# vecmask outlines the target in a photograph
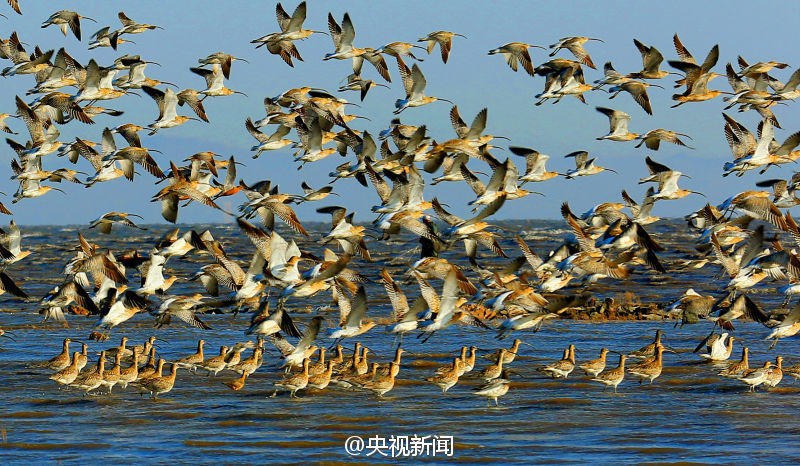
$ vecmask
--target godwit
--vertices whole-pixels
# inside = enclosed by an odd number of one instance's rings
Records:
[[[153,400],[157,400],[158,395],[170,392],[174,386],[178,367],[176,364],[172,364],[171,370],[169,374],[164,376],[157,376],[142,380],[139,383],[143,390],[150,393]]]
[[[139,373],[138,366],[140,353],[134,352],[132,356],[131,363],[129,367],[120,370],[118,381],[117,383],[123,388],[126,388],[128,384],[135,382],[139,377]]]
[[[481,386],[473,392],[474,394],[487,397],[487,404],[489,406],[490,400],[494,400],[496,406],[499,406],[498,402],[498,398],[506,394],[509,388],[509,380],[504,378],[497,378]]]
[[[63,385],[67,386],[73,383],[79,374],[80,369],[78,367],[78,360],[80,353],[78,352],[74,352],[71,362],[67,364],[68,365],[49,377],[49,379]]]
[[[767,360],[762,367],[748,370],[740,377],[738,379],[749,386],[749,391],[755,391],[756,387],[764,383],[768,378],[772,368],[772,363]]]
[[[747,347],[743,347],[742,351],[742,355],[740,360],[732,363],[723,370],[717,374],[724,377],[733,378],[738,378],[742,376],[745,372],[749,370],[749,350]]]
[[[777,355],[775,366],[771,367],[763,384],[773,388],[779,384],[783,377],[783,366],[782,368],[783,357]]]
[[[379,374],[372,380],[370,380],[363,384],[362,388],[369,390],[375,393],[380,397],[381,397],[393,389],[396,377],[399,372],[400,367],[399,363],[393,361],[389,363],[388,373],[384,375]]]
[[[61,353],[42,363],[39,364],[35,367],[43,367],[55,371],[60,371],[69,366],[71,361],[70,356],[69,347],[72,340],[69,338],[65,338],[63,342],[63,348]]]
[[[428,381],[441,388],[443,394],[458,382],[460,369],[462,364],[460,358],[455,358],[453,361],[452,366],[447,370],[426,379]]]
[[[203,339],[199,339],[197,345],[197,352],[193,354],[174,361],[174,364],[187,369],[191,369],[196,370],[197,365],[202,364],[205,359],[203,351],[203,346],[205,342]]]
[[[628,372],[641,379],[640,381],[648,380],[651,385],[652,381],[660,375],[662,371],[662,362],[664,347],[660,344],[656,346],[655,355],[652,359],[646,360],[638,364],[629,367]]]
[[[227,363],[226,363],[225,359],[228,353],[228,346],[224,345],[220,347],[220,354],[216,356],[206,359],[201,363],[195,363],[195,367],[198,367],[204,369],[209,372],[209,375],[213,374],[215,376],[226,367]]]
[[[595,377],[599,374],[605,369],[606,365],[606,361],[607,355],[609,351],[607,348],[602,348],[600,353],[600,357],[598,358],[579,365],[577,366],[585,372],[587,376]]]
[[[103,383],[105,358],[106,356],[105,351],[102,351],[98,359],[97,365],[95,369],[84,374],[80,374],[69,386],[76,388],[80,390],[84,391],[84,395],[88,395],[90,391],[99,388]]]
[[[308,383],[307,385],[318,390],[324,390],[330,383],[332,374],[334,369],[335,361],[331,360],[327,361],[327,366],[322,372],[309,376]]]
[[[614,388],[614,392],[617,393],[617,386],[623,381],[625,373],[625,363],[627,356],[621,353],[618,367],[602,372],[595,377],[590,380],[592,380]]]
[[[443,63],[447,63],[452,45],[452,38],[456,36],[466,38],[464,35],[443,30],[429,33],[425,36],[418,39],[417,42],[426,42],[426,46],[428,54],[432,54],[431,53],[437,44],[440,46],[441,56]]]
[[[308,386],[309,375],[308,371],[309,367],[309,359],[307,358],[303,361],[302,370],[298,373],[290,375],[282,380],[273,383],[277,387],[283,388],[290,391],[290,397],[292,398],[296,397],[296,392],[304,389]]]
[[[222,383],[232,390],[237,391],[243,388],[245,384],[246,378],[250,375],[246,372],[242,372],[240,377]]]
[[[553,378],[567,378],[570,373],[575,369],[575,346],[571,344],[565,351],[562,359],[538,369]]]
[[[484,379],[487,383],[497,378],[500,378],[503,372],[503,367],[506,362],[506,355],[511,351],[504,349],[506,348],[501,348],[498,355],[496,363],[487,367],[480,373],[480,377]]]
[[[628,357],[637,359],[641,359],[653,357],[655,355],[657,347],[662,345],[661,340],[663,333],[659,328],[656,331],[655,337],[653,342],[635,351],[633,351],[627,354]]]

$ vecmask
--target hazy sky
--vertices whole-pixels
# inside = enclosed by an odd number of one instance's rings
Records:
[[[752,2],[595,2],[507,2],[415,1],[393,2],[356,1],[331,2],[309,1],[306,28],[325,30],[328,10],[339,20],[348,10],[356,27],[355,45],[377,47],[392,41],[412,42],[429,32],[443,29],[465,34],[467,39],[455,37],[449,62],[443,65],[437,51],[419,63],[428,81],[427,94],[454,100],[468,122],[482,107],[489,107],[488,133],[510,137],[512,144],[532,147],[551,156],[550,168],[562,172],[574,166],[563,154],[586,149],[603,165],[620,171],[572,180],[556,179],[531,187],[546,194],[508,202],[496,218],[557,218],[561,202],[568,200],[575,211],[583,212],[599,202],[619,201],[622,188],[639,200],[647,187],[636,183],[646,173],[645,155],[693,177],[681,180],[684,188],[705,192],[714,204],[762,179],[791,176],[795,165],[771,169],[764,177],[752,172],[740,179],[721,177],[723,163],[731,157],[723,134],[722,99],[670,109],[674,77],[658,81],[666,89],[650,88],[654,116],[648,116],[625,92],[611,101],[603,90],[586,93],[588,106],[569,96],[556,105],[534,106],[534,95],[543,91],[544,78],[511,71],[500,56],[487,56],[488,50],[514,40],[547,46],[568,35],[600,37],[606,42],[590,42],[585,45],[599,69],[609,59],[621,73],[641,70],[641,58],[631,39],[657,46],[667,60],[678,59],[671,42],[675,32],[699,61],[717,43],[722,53],[715,71],[723,74],[725,64],[740,55],[751,62],[774,60],[788,62],[792,67],[772,73],[784,82],[800,62],[796,44],[800,2],[769,2],[769,8],[759,8]],[[248,149],[255,143],[243,126],[245,117],[263,118],[262,99],[305,84],[334,91],[351,70],[349,61],[321,60],[333,47],[330,37],[318,34],[296,44],[305,61],[290,69],[280,58],[250,44],[251,39],[279,30],[274,15],[275,3],[246,1],[202,2],[177,0],[124,2],[22,1],[23,16],[16,15],[4,4],[0,9],[9,19],[0,18],[1,36],[6,37],[15,29],[31,51],[35,44],[45,50],[63,47],[84,65],[92,57],[105,66],[126,52],[163,64],[147,67],[148,76],[177,83],[181,88],[203,89],[203,79],[188,70],[199,58],[220,50],[248,59],[250,63],[236,62],[226,86],[249,94],[207,99],[205,105],[211,124],[193,121],[142,139],[145,146],[165,152],[154,156],[166,171],[169,159],[180,161],[198,151],[210,150],[245,163],[238,175],[249,183],[269,178],[285,192],[298,192],[302,179],[317,187],[328,183],[327,173],[346,160],[335,155],[297,171],[289,150],[266,152],[254,161]],[[10,206],[20,224],[84,223],[110,210],[141,214],[147,222],[162,222],[159,204],[147,202],[161,186],[153,186],[154,178],[145,173],[131,183],[123,179],[98,184],[90,189],[61,183],[68,196],[55,192]],[[664,143],[658,153],[626,143],[594,140],[608,131],[607,119],[593,108],[598,105],[623,110],[631,115],[630,130],[639,134],[659,127],[690,134],[695,151]],[[126,111],[122,117],[99,116],[95,125],[63,125],[61,140],[71,141],[77,136],[98,142],[102,129],[128,122],[149,125],[158,114],[155,102],[142,92],[142,97],[130,96],[100,104]],[[352,107],[353,112],[371,119],[354,122],[352,126],[375,134],[388,125],[395,99],[405,96],[394,60],[387,57],[393,81],[390,89],[374,87],[361,107]],[[87,50],[89,36],[102,26],[120,27],[116,14],[121,8],[136,21],[160,25],[166,28],[129,37],[136,44],[122,44],[117,52],[109,48]],[[368,208],[378,202],[376,193],[352,180],[339,180],[334,187],[341,196],[297,208],[301,219],[325,219],[312,212],[330,200],[358,211],[359,221],[373,218]],[[440,142],[455,137],[448,118],[449,103],[436,103],[401,113],[404,124],[428,124],[429,134]],[[54,10],[72,9],[99,22],[83,21],[83,43],[70,34],[66,39],[56,27],[41,30],[39,26]],[[466,202],[475,196],[463,183],[445,183],[426,189],[426,198],[437,196],[464,217],[468,213]],[[30,75],[2,79],[0,111],[14,113],[14,96],[34,86]],[[702,206],[706,199],[692,195],[684,200],[657,202],[654,215],[681,216]],[[800,128],[797,105],[772,107],[784,129],[775,131],[779,142]],[[194,204],[180,210],[178,222],[226,221],[219,212]],[[729,113],[754,131],[759,118],[757,112],[738,113]],[[43,160],[44,169],[58,168],[69,163],[52,155]],[[545,50],[530,49],[535,65],[549,59]],[[524,160],[501,150],[493,151],[496,158],[512,157],[523,172]],[[11,196],[17,185],[1,176],[0,189]],[[602,78],[602,71],[584,67],[587,81]],[[709,87],[730,91],[726,78],[717,78]],[[27,133],[19,121],[8,120],[21,140]],[[365,65],[363,75],[381,82],[372,66]],[[241,195],[221,203],[232,208],[243,200]],[[472,170],[485,170],[484,163],[471,161]],[[344,93],[346,99],[358,103],[358,93]],[[299,2],[283,2],[290,14]],[[78,166],[85,171],[92,167],[82,159]],[[557,56],[573,58],[567,50]],[[14,153],[4,145],[9,160]],[[0,197],[9,206],[9,197]]]

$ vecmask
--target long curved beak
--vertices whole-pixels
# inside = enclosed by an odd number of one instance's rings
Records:
[[[700,192],[692,191],[690,191],[691,193],[700,195],[704,197],[708,197],[706,195]]]
[[[249,61],[243,58],[235,57],[233,57],[233,60],[238,60],[242,61],[246,63],[249,63]]]
[[[437,98],[437,100],[447,102],[451,104],[452,105],[454,105],[454,103],[450,100],[442,98]]]
[[[16,342],[16,339],[12,337],[12,336],[9,331],[5,331],[4,333],[0,335],[0,337],[5,337],[10,339],[15,342]]]
[[[159,83],[172,86],[177,89],[180,87],[176,84],[171,82],[164,81],[162,81]]]
[[[612,169],[608,168],[604,168],[605,170],[610,171],[614,173],[619,175],[619,172],[616,171]]]

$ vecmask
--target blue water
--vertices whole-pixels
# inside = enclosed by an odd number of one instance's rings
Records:
[[[498,343],[493,332],[456,326],[438,333],[426,343],[409,335],[402,346],[412,354],[404,359],[395,389],[381,399],[369,393],[332,388],[319,392],[301,392],[296,400],[282,393],[272,399],[273,382],[281,376],[277,351],[268,346],[264,366],[249,379],[243,390],[234,393],[221,383],[236,376],[228,371],[214,377],[179,370],[174,390],[154,402],[130,388],[107,395],[84,397],[79,392],[60,390],[46,371],[27,366],[60,353],[62,338],[87,339],[94,317],[68,316],[69,328],[41,323],[34,304],[0,296],[0,326],[13,332],[16,342],[0,338],[0,460],[6,463],[24,461],[78,463],[89,461],[222,463],[278,461],[288,463],[354,460],[343,449],[349,436],[433,435],[454,436],[454,460],[465,462],[741,462],[770,460],[783,463],[799,461],[797,413],[800,408],[800,386],[788,377],[774,390],[749,393],[745,384],[715,376],[720,367],[704,363],[691,350],[710,329],[708,322],[674,329],[672,322],[615,322],[549,321],[540,332],[516,334],[535,348],[524,346],[514,362],[511,389],[496,408],[471,392],[480,384],[474,375],[465,377],[445,395],[425,379],[459,352],[461,345],[477,345],[483,354],[510,344],[513,337]],[[628,352],[649,343],[656,328],[665,331],[665,342],[680,353],[665,355],[664,373],[650,386],[626,379],[616,394],[574,372],[566,381],[545,379],[535,368],[559,358],[564,347],[575,343],[579,362],[596,358],[601,347]],[[194,353],[198,338],[206,339],[206,354],[216,354],[220,345],[245,341],[249,315],[204,315],[212,330],[202,331],[174,322],[170,327],[154,330],[151,316],[142,315],[114,330],[109,342],[91,344],[91,351],[116,345],[123,334],[137,345],[152,334],[164,339],[159,354],[170,361]],[[30,294],[40,296],[61,278],[58,274],[76,237],[75,230],[27,230],[24,244],[36,253],[8,270]],[[719,267],[712,266],[695,273],[661,280],[649,274],[638,274],[624,284],[599,285],[598,293],[613,296],[624,290],[636,293],[646,302],[670,303],[689,285],[703,293],[719,292]],[[780,355],[790,358],[800,354],[797,338],[783,340],[771,352],[763,338],[769,330],[758,324],[738,323],[734,334],[751,348],[751,367]],[[371,360],[386,361],[392,358],[391,338],[377,327],[359,339],[378,354]],[[141,236],[114,235],[108,239],[91,236],[116,250],[147,246],[161,231],[156,229]],[[213,227],[214,234],[226,241],[233,256],[245,262],[251,246],[231,227]],[[185,279],[210,260],[207,255],[170,259],[167,270]],[[301,327],[330,297],[326,295],[289,305]],[[369,285],[369,316],[380,317],[389,313],[385,297],[378,285]],[[663,242],[672,242],[668,263],[692,246],[665,226],[660,227]],[[551,224],[526,225],[533,246],[542,254],[548,242],[535,240],[537,235],[553,235]],[[753,298],[769,312],[781,299],[765,283]],[[357,267],[369,275],[390,262],[387,251],[376,250],[377,263]],[[186,294],[200,291],[199,283],[181,281],[172,292]],[[416,256],[411,255],[393,266],[396,278],[403,265]],[[473,375],[491,362],[480,358]],[[742,342],[735,342],[733,359],[739,357]],[[406,286],[410,300],[417,295],[414,285]],[[338,318],[338,310],[326,315],[332,325]],[[608,366],[616,365],[617,357],[611,354]],[[56,250],[44,246],[53,243],[63,246]],[[505,242],[511,256],[518,252]]]

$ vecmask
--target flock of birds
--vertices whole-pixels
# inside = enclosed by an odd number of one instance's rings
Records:
[[[86,237],[91,228],[108,235],[114,228],[138,228],[135,213],[106,212],[79,234],[73,256],[63,268],[64,279],[40,300],[44,318],[65,322],[68,314],[94,316],[97,320],[88,338],[103,341],[124,322],[150,314],[160,328],[175,318],[200,329],[208,329],[204,312],[252,312],[248,333],[259,340],[223,346],[217,356],[205,357],[202,339],[195,354],[170,362],[155,357],[156,336],[139,346],[122,345],[102,352],[94,369],[87,370],[87,346],[71,355],[67,339],[62,353],[42,365],[55,371],[52,380],[85,392],[135,384],[154,397],[172,390],[178,368],[216,373],[228,369],[241,375],[227,384],[237,391],[261,364],[270,342],[288,373],[275,387],[291,393],[330,384],[367,389],[381,396],[391,390],[401,367],[402,337],[413,332],[424,341],[455,324],[496,332],[498,340],[521,330],[533,331],[572,308],[586,306],[596,281],[625,283],[634,274],[657,275],[719,264],[729,279],[718,296],[704,296],[689,288],[669,309],[682,324],[712,321],[713,329],[695,351],[707,346],[706,359],[725,362],[732,352],[733,321],[744,317],[768,326],[773,344],[800,331],[800,304],[766,313],[747,292],[763,280],[785,281],[786,302],[800,292],[800,229],[786,209],[799,204],[800,175],[757,182],[764,189],[737,193],[717,206],[708,204],[687,217],[689,230],[696,234],[697,258],[667,264],[658,256],[665,248],[645,229],[656,220],[655,203],[701,193],[678,187],[683,174],[647,156],[642,184],[651,184],[640,202],[622,190],[622,202],[609,200],[578,216],[565,201],[560,211],[570,232],[554,250],[537,252],[518,235],[516,258],[499,244],[504,231],[486,221],[509,202],[538,193],[525,188],[561,176],[571,179],[611,171],[582,149],[565,155],[576,165],[563,173],[547,170],[548,155],[514,144],[507,149],[525,161],[524,170],[492,153],[499,137],[486,133],[489,112],[483,108],[468,125],[454,104],[449,115],[455,135],[430,135],[426,126],[405,124],[396,116],[377,135],[360,128],[350,102],[327,91],[303,85],[264,99],[265,117],[244,119],[245,128],[255,141],[252,158],[271,150],[293,150],[298,169],[336,154],[350,159],[330,172],[330,184],[315,187],[303,182],[299,193],[282,192],[268,180],[238,179],[236,158],[203,151],[165,165],[143,137],[190,122],[212,123],[206,108],[217,98],[244,94],[228,87],[237,57],[224,52],[211,53],[189,71],[203,79],[198,90],[146,76],[147,58],[126,53],[110,63],[79,63],[64,49],[30,52],[16,32],[0,42],[3,78],[36,80],[24,98],[16,95],[14,113],[0,113],[0,129],[15,136],[27,127],[28,141],[5,139],[16,155],[11,164],[19,188],[11,203],[47,195],[61,181],[90,186],[122,178],[141,183],[154,182],[153,202],[160,202],[163,219],[176,223],[180,208],[192,203],[228,213],[254,247],[248,264],[231,257],[211,231],[175,230],[155,240],[150,251],[112,251]],[[724,112],[724,133],[734,158],[724,166],[723,176],[767,170],[799,159],[800,131],[776,142],[775,129],[782,129],[773,108],[799,97],[800,69],[784,84],[771,74],[789,65],[775,61],[727,63],[724,75],[715,72],[721,50],[715,45],[699,64],[675,34],[673,40],[678,59],[666,61],[673,72],[661,69],[664,58],[658,49],[633,39],[642,59],[642,70],[623,74],[606,62],[603,77],[587,85],[584,70],[596,68],[586,47],[601,39],[568,36],[549,46],[549,60],[535,67],[529,48],[547,48],[515,41],[487,52],[502,55],[510,69],[545,78],[535,105],[572,96],[584,102],[587,95],[628,93],[647,115],[654,114],[647,91],[672,74],[684,91],[672,96],[675,106],[711,100],[723,94],[727,109],[758,112],[762,120],[755,133]],[[426,78],[420,64],[438,45],[444,64],[465,35],[438,30],[411,42],[393,42],[377,48],[355,46],[355,27],[348,13],[340,21],[328,14],[328,32],[303,29],[308,5],[302,1],[290,16],[279,2],[275,8],[279,30],[251,41],[291,66],[302,59],[298,42],[316,34],[329,34],[334,48],[323,60],[350,60],[353,68],[339,92],[357,91],[362,102],[374,86],[388,87],[396,68],[404,88],[393,114],[448,99],[426,95]],[[311,237],[291,206],[329,198],[335,181],[352,179],[350,190],[372,187],[377,195],[372,224],[359,224],[345,206],[321,206],[316,212],[331,215],[331,228],[308,249],[298,247],[299,237]],[[634,353],[620,353],[619,367],[606,369],[606,354],[577,366],[596,381],[616,389],[627,373],[650,383],[661,374],[663,345],[658,334],[654,343]],[[122,112],[98,104],[126,97],[138,89],[152,98],[158,113],[152,124],[107,124],[96,143],[91,136],[60,142],[59,125],[82,126],[120,118]],[[641,134],[629,132],[630,114],[607,107],[595,108],[609,119],[609,133],[596,139],[632,143],[657,152],[662,142],[688,147],[689,135],[657,127]],[[386,268],[374,273],[369,243],[408,234],[419,241],[421,256],[397,282]],[[32,300],[8,273],[31,252],[22,249],[22,233],[14,221],[0,235],[0,292]],[[325,344],[315,345],[329,316],[312,317],[301,333],[291,317],[291,306],[320,293],[331,293],[336,323],[325,335],[336,352],[326,360]],[[721,372],[749,384],[775,386],[784,372],[798,377],[798,368],[782,368],[782,357],[751,370],[746,347],[742,359]],[[475,392],[495,401],[509,389],[508,365],[514,362],[521,340],[500,351],[479,377],[488,383]],[[396,358],[387,364],[367,363],[368,348],[358,343],[347,358],[340,344],[379,327],[397,340]],[[461,218],[426,190],[424,173],[433,176],[430,185],[465,182],[474,192],[471,218]],[[120,11],[120,28],[104,27],[94,34],[88,48],[124,46],[134,34],[156,34],[160,26],[137,22]],[[472,346],[428,379],[445,392],[475,367],[476,347]],[[81,40],[81,23],[92,19],[64,9],[48,17],[41,27],[55,26]],[[189,254],[208,260],[193,277],[165,276],[166,264]],[[365,284],[381,283],[393,309],[389,316],[376,316],[368,304]],[[541,369],[551,377],[567,377],[577,365],[572,344],[562,359]],[[186,279],[199,281],[205,290],[192,295],[169,295],[172,284]],[[43,159],[56,152],[46,165],[67,159],[73,166],[85,158],[93,173],[65,167],[44,170]],[[225,211],[218,200],[244,194],[238,213]],[[710,81],[726,75],[732,92],[710,89]],[[486,253],[509,259],[497,269],[482,261]],[[365,59],[386,84],[365,77]],[[417,283],[419,296],[407,298],[408,283]],[[141,285],[129,287],[132,269]],[[626,357],[642,360],[626,368]],[[451,254],[463,245],[462,257]],[[21,15],[17,1],[8,2]],[[0,203],[1,213],[13,213]]]

